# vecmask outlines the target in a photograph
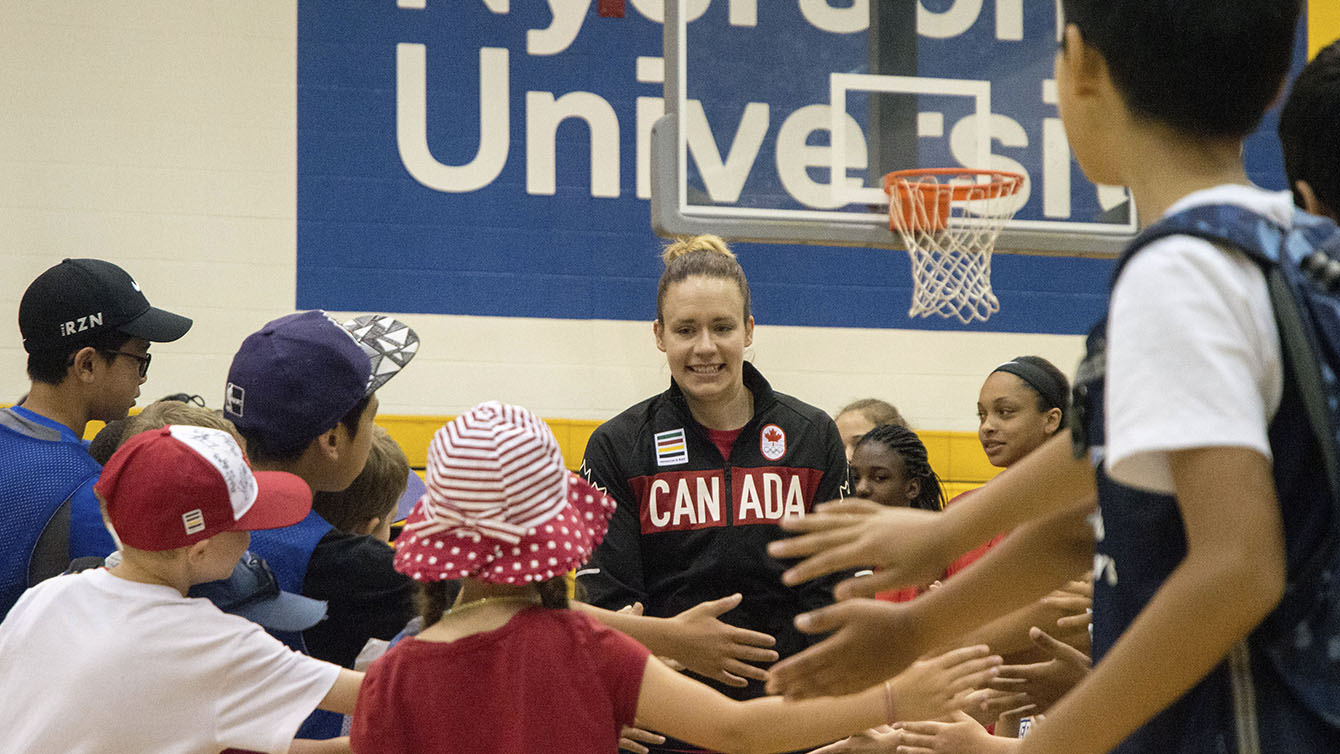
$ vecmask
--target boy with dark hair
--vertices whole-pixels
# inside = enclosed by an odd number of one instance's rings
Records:
[[[247,545],[249,531],[286,525],[302,518],[310,508],[311,491],[293,474],[252,472],[230,433],[203,427],[173,426],[136,435],[113,455],[95,488],[107,520],[123,543],[119,565],[51,579],[26,592],[0,626],[0,656],[5,657],[5,672],[0,675],[0,723],[6,751],[215,752],[230,746],[261,752],[288,752],[299,723],[315,707],[342,712],[352,711],[362,675],[293,652],[244,618],[225,614],[208,601],[185,596],[192,585],[228,577]]]
[[[113,544],[103,529],[91,488],[101,468],[86,451],[83,434],[88,421],[123,419],[134,404],[149,368],[149,343],[175,341],[188,331],[192,320],[150,306],[138,284],[120,266],[98,259],[67,259],[44,272],[29,285],[20,302],[19,321],[32,387],[21,405],[0,410],[0,584],[0,618],[6,613],[25,587],[64,571],[72,557],[108,554]]]
[[[1278,131],[1283,153],[1285,169],[1298,206],[1314,214],[1340,220],[1340,142],[1336,138],[1336,130],[1340,125],[1340,39],[1321,49],[1295,80],[1281,113]]]
[[[833,639],[774,668],[773,689],[802,694],[831,692],[897,668],[907,654],[948,639],[968,625],[989,594],[997,610],[1038,593],[1086,563],[1094,540],[1094,672],[1051,710],[1021,744],[1026,752],[1340,752],[1340,732],[1317,697],[1305,699],[1300,690],[1331,677],[1319,666],[1305,679],[1279,659],[1288,652],[1337,638],[1287,634],[1314,595],[1302,567],[1320,550],[1332,516],[1324,465],[1285,361],[1263,269],[1242,251],[1177,233],[1131,246],[1120,261],[1106,320],[1089,335],[1089,353],[1077,374],[1074,434],[1053,440],[934,522],[904,510],[859,516],[858,504],[839,505],[791,527],[816,533],[773,546],[779,558],[820,553],[786,574],[792,581],[860,563],[883,568],[864,583],[839,586],[846,597],[916,579],[989,533],[1026,523],[970,572],[905,607],[849,602],[801,618],[808,631],[838,631]],[[1065,0],[1064,40],[1056,62],[1059,107],[1075,156],[1094,183],[1130,186],[1143,225],[1204,207],[1290,229],[1296,222],[1290,195],[1251,187],[1244,170],[1240,146],[1275,96],[1290,63],[1300,5],[1291,0]],[[874,639],[911,628],[911,646],[883,650]],[[861,670],[873,658],[842,655],[859,647],[873,649],[875,670]]]
[[[315,493],[345,490],[364,468],[372,445],[378,401],[375,392],[415,355],[419,340],[412,330],[394,319],[369,314],[341,324],[322,311],[304,311],[276,319],[245,339],[231,363],[224,400],[224,416],[236,426],[256,469],[288,471],[302,478]],[[275,633],[291,647],[342,666],[350,668],[369,638],[392,639],[414,615],[414,582],[393,570],[394,550],[370,535],[340,531],[313,509],[303,520],[286,527],[255,534],[250,550],[266,560],[275,573],[281,589],[328,602],[328,619],[300,633]],[[317,714],[299,731],[302,738],[328,738],[339,734],[340,717]]]

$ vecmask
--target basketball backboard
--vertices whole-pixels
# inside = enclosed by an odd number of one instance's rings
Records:
[[[827,0],[759,4],[756,0],[666,0],[664,26],[665,114],[652,132],[652,225],[663,235],[710,232],[738,240],[902,248],[900,239],[889,231],[888,200],[882,189],[883,174],[899,169],[960,167],[1021,172],[1028,179],[1014,199],[1016,212],[995,244],[998,251],[1070,255],[1116,255],[1135,230],[1135,215],[1125,189],[1090,184],[1071,155],[1057,111],[1053,67],[1060,17],[1059,0],[848,0],[835,6]]]

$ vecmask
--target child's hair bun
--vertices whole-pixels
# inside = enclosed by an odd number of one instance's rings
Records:
[[[732,260],[736,258],[723,239],[716,235],[704,234],[695,236],[678,238],[666,246],[662,254],[662,261],[667,267],[676,259],[693,252],[702,251],[710,252],[722,255]]]

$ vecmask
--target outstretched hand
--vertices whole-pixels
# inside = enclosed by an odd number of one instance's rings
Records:
[[[827,606],[798,616],[795,624],[803,632],[812,634],[834,632],[828,638],[772,666],[767,686],[768,693],[782,694],[789,698],[802,698],[848,694],[867,688],[897,674],[920,655],[910,637],[910,625],[904,605],[868,599],[854,599]]]
[[[919,659],[889,681],[893,702],[893,714],[900,720],[922,720],[936,718],[960,710],[971,692],[986,685],[995,676],[1003,660],[999,655],[991,655],[988,645],[979,645],[951,650],[937,656]]]
[[[647,744],[654,745],[664,744],[666,740],[664,736],[637,727],[627,726],[621,730],[618,747],[620,751],[628,751],[634,754],[650,754]]]
[[[769,677],[768,670],[748,663],[769,663],[777,660],[779,654],[771,648],[776,640],[767,634],[730,625],[719,620],[719,616],[738,606],[743,596],[738,593],[722,598],[701,603],[680,613],[669,620],[675,625],[674,635],[675,651],[671,656],[686,668],[698,674],[735,687],[742,687],[748,684],[747,678],[766,682]]]
[[[883,506],[861,498],[823,503],[807,516],[784,519],[781,527],[800,536],[772,541],[768,546],[769,555],[780,559],[805,558],[784,572],[782,579],[785,584],[794,585],[839,571],[877,567],[876,573],[842,581],[834,591],[839,599],[873,595],[882,590],[928,583],[938,578],[956,553],[948,553],[940,514],[911,508]]]
[[[966,715],[957,712],[948,722],[928,721],[913,722],[899,725],[902,743],[896,751],[900,754],[1001,754],[1017,751],[1021,740],[995,737],[988,733],[983,727]]]
[[[1064,587],[1053,592],[1043,599],[1043,603],[1067,613],[1057,619],[1053,635],[1063,642],[1085,653],[1091,650],[1091,639],[1090,626],[1092,615],[1092,597],[1093,587],[1092,574],[1088,574],[1082,579],[1068,582]]]
[[[1000,669],[999,676],[988,685],[993,689],[1014,694],[1024,694],[1037,710],[1044,712],[1063,695],[1083,679],[1090,669],[1090,657],[1035,627],[1028,632],[1034,644],[1052,656],[1050,660],[1033,664],[1005,666]]]
[[[1027,694],[1001,691],[989,687],[976,690],[967,696],[962,710],[983,726],[995,724],[1002,718],[1016,718],[1035,713],[1036,707]]]

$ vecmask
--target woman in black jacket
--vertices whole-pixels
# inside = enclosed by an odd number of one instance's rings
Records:
[[[775,391],[743,355],[753,336],[748,283],[738,262],[719,237],[700,236],[672,244],[664,253],[666,268],[659,282],[657,316],[653,327],[658,348],[665,353],[672,378],[669,389],[637,404],[599,427],[587,445],[582,473],[616,499],[619,506],[604,542],[577,577],[590,603],[613,610],[640,601],[649,616],[671,616],[704,601],[741,593],[742,604],[721,618],[731,624],[775,636],[777,652],[785,658],[809,643],[791,624],[796,614],[832,602],[827,583],[792,588],[781,585],[783,565],[766,555],[766,543],[782,535],[777,525],[784,515],[804,515],[814,504],[839,497],[846,477],[845,452],[835,424],[823,411]],[[763,695],[763,670],[742,661],[734,667],[735,678],[716,686],[737,699]]]

